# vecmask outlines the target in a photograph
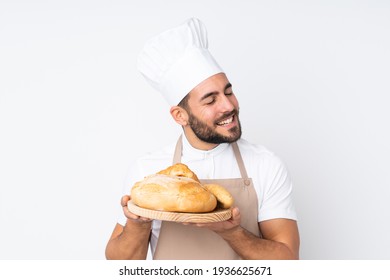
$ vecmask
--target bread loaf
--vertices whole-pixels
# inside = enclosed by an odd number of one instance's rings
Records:
[[[220,207],[225,208],[230,208],[233,203],[233,199],[229,192],[220,185],[212,184],[202,185],[195,173],[190,170],[185,164],[179,163],[162,170],[156,174],[145,177],[144,180],[137,182],[133,187],[131,191],[131,199],[134,204],[140,207],[148,209],[173,212],[182,212],[203,213],[213,211],[217,206],[217,202]]]
[[[157,173],[158,174],[163,174],[173,176],[181,177],[185,177],[190,178],[198,182],[199,182],[199,180],[197,176],[193,171],[189,169],[187,165],[181,163],[177,163]]]
[[[217,201],[215,196],[204,188],[203,188],[201,184],[190,178],[182,177],[177,177],[161,174],[156,174],[147,177],[134,185],[131,192],[131,196],[133,203],[140,207],[155,210],[175,212],[189,212],[200,213],[213,211],[216,207]]]
[[[226,208],[224,209],[230,208],[233,204],[234,200],[232,196],[225,188],[220,185],[216,184],[204,184],[203,186],[215,196],[218,202],[218,205],[222,208]]]

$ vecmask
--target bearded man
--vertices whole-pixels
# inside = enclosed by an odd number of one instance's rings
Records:
[[[286,167],[279,157],[261,145],[254,145],[241,138],[242,133],[239,118],[239,103],[226,74],[218,64],[208,50],[207,33],[204,24],[196,18],[191,18],[182,24],[157,35],[147,42],[139,57],[138,68],[148,82],[164,96],[170,105],[170,113],[175,122],[183,128],[183,132],[178,141],[156,152],[140,158],[134,164],[121,200],[122,212],[106,248],[106,258],[111,259],[147,259],[149,244],[153,259],[299,259],[299,235],[296,214],[292,200],[292,184]],[[148,219],[131,213],[127,206],[130,199],[129,190],[135,182],[173,163],[182,162],[189,166],[202,180],[219,184],[225,187],[232,193],[235,202],[230,220],[206,223],[185,224]]]

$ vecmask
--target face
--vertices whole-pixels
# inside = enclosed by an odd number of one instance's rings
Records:
[[[225,74],[221,73],[208,78],[200,84],[189,93],[188,106],[187,110],[188,116],[188,124],[191,129],[198,139],[204,142],[216,144],[233,142],[237,140],[241,137],[241,126],[239,120],[239,111],[238,102],[233,92],[232,87]]]

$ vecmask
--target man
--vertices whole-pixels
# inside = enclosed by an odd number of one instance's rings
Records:
[[[262,146],[251,144],[241,138],[241,125],[239,119],[239,106],[231,84],[225,74],[207,49],[207,34],[204,25],[198,19],[189,19],[184,24],[164,32],[153,38],[147,43],[139,58],[138,65],[139,69],[149,83],[164,95],[171,107],[170,112],[172,117],[183,129],[183,133],[175,145],[171,145],[157,152],[140,158],[134,165],[129,176],[130,180],[125,192],[129,195],[131,186],[143,177],[157,172],[176,162],[184,162],[205,182],[215,182],[227,188],[236,200],[231,219],[222,222],[191,224],[185,224],[170,222],[153,221],[130,212],[127,207],[130,195],[122,196],[123,219],[118,222],[106,247],[106,258],[111,259],[143,259],[147,257],[149,242],[154,259],[299,259],[299,236],[295,213],[291,197],[292,187],[287,170],[279,158]]]

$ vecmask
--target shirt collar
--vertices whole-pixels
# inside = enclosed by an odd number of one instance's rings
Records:
[[[227,143],[222,143],[210,150],[204,151],[206,150],[200,150],[193,147],[188,141],[184,133],[183,134],[182,140],[183,144],[183,148],[182,152],[183,156],[187,157],[187,156],[194,159],[202,159],[210,157],[214,157],[226,150],[229,146],[229,144]]]

